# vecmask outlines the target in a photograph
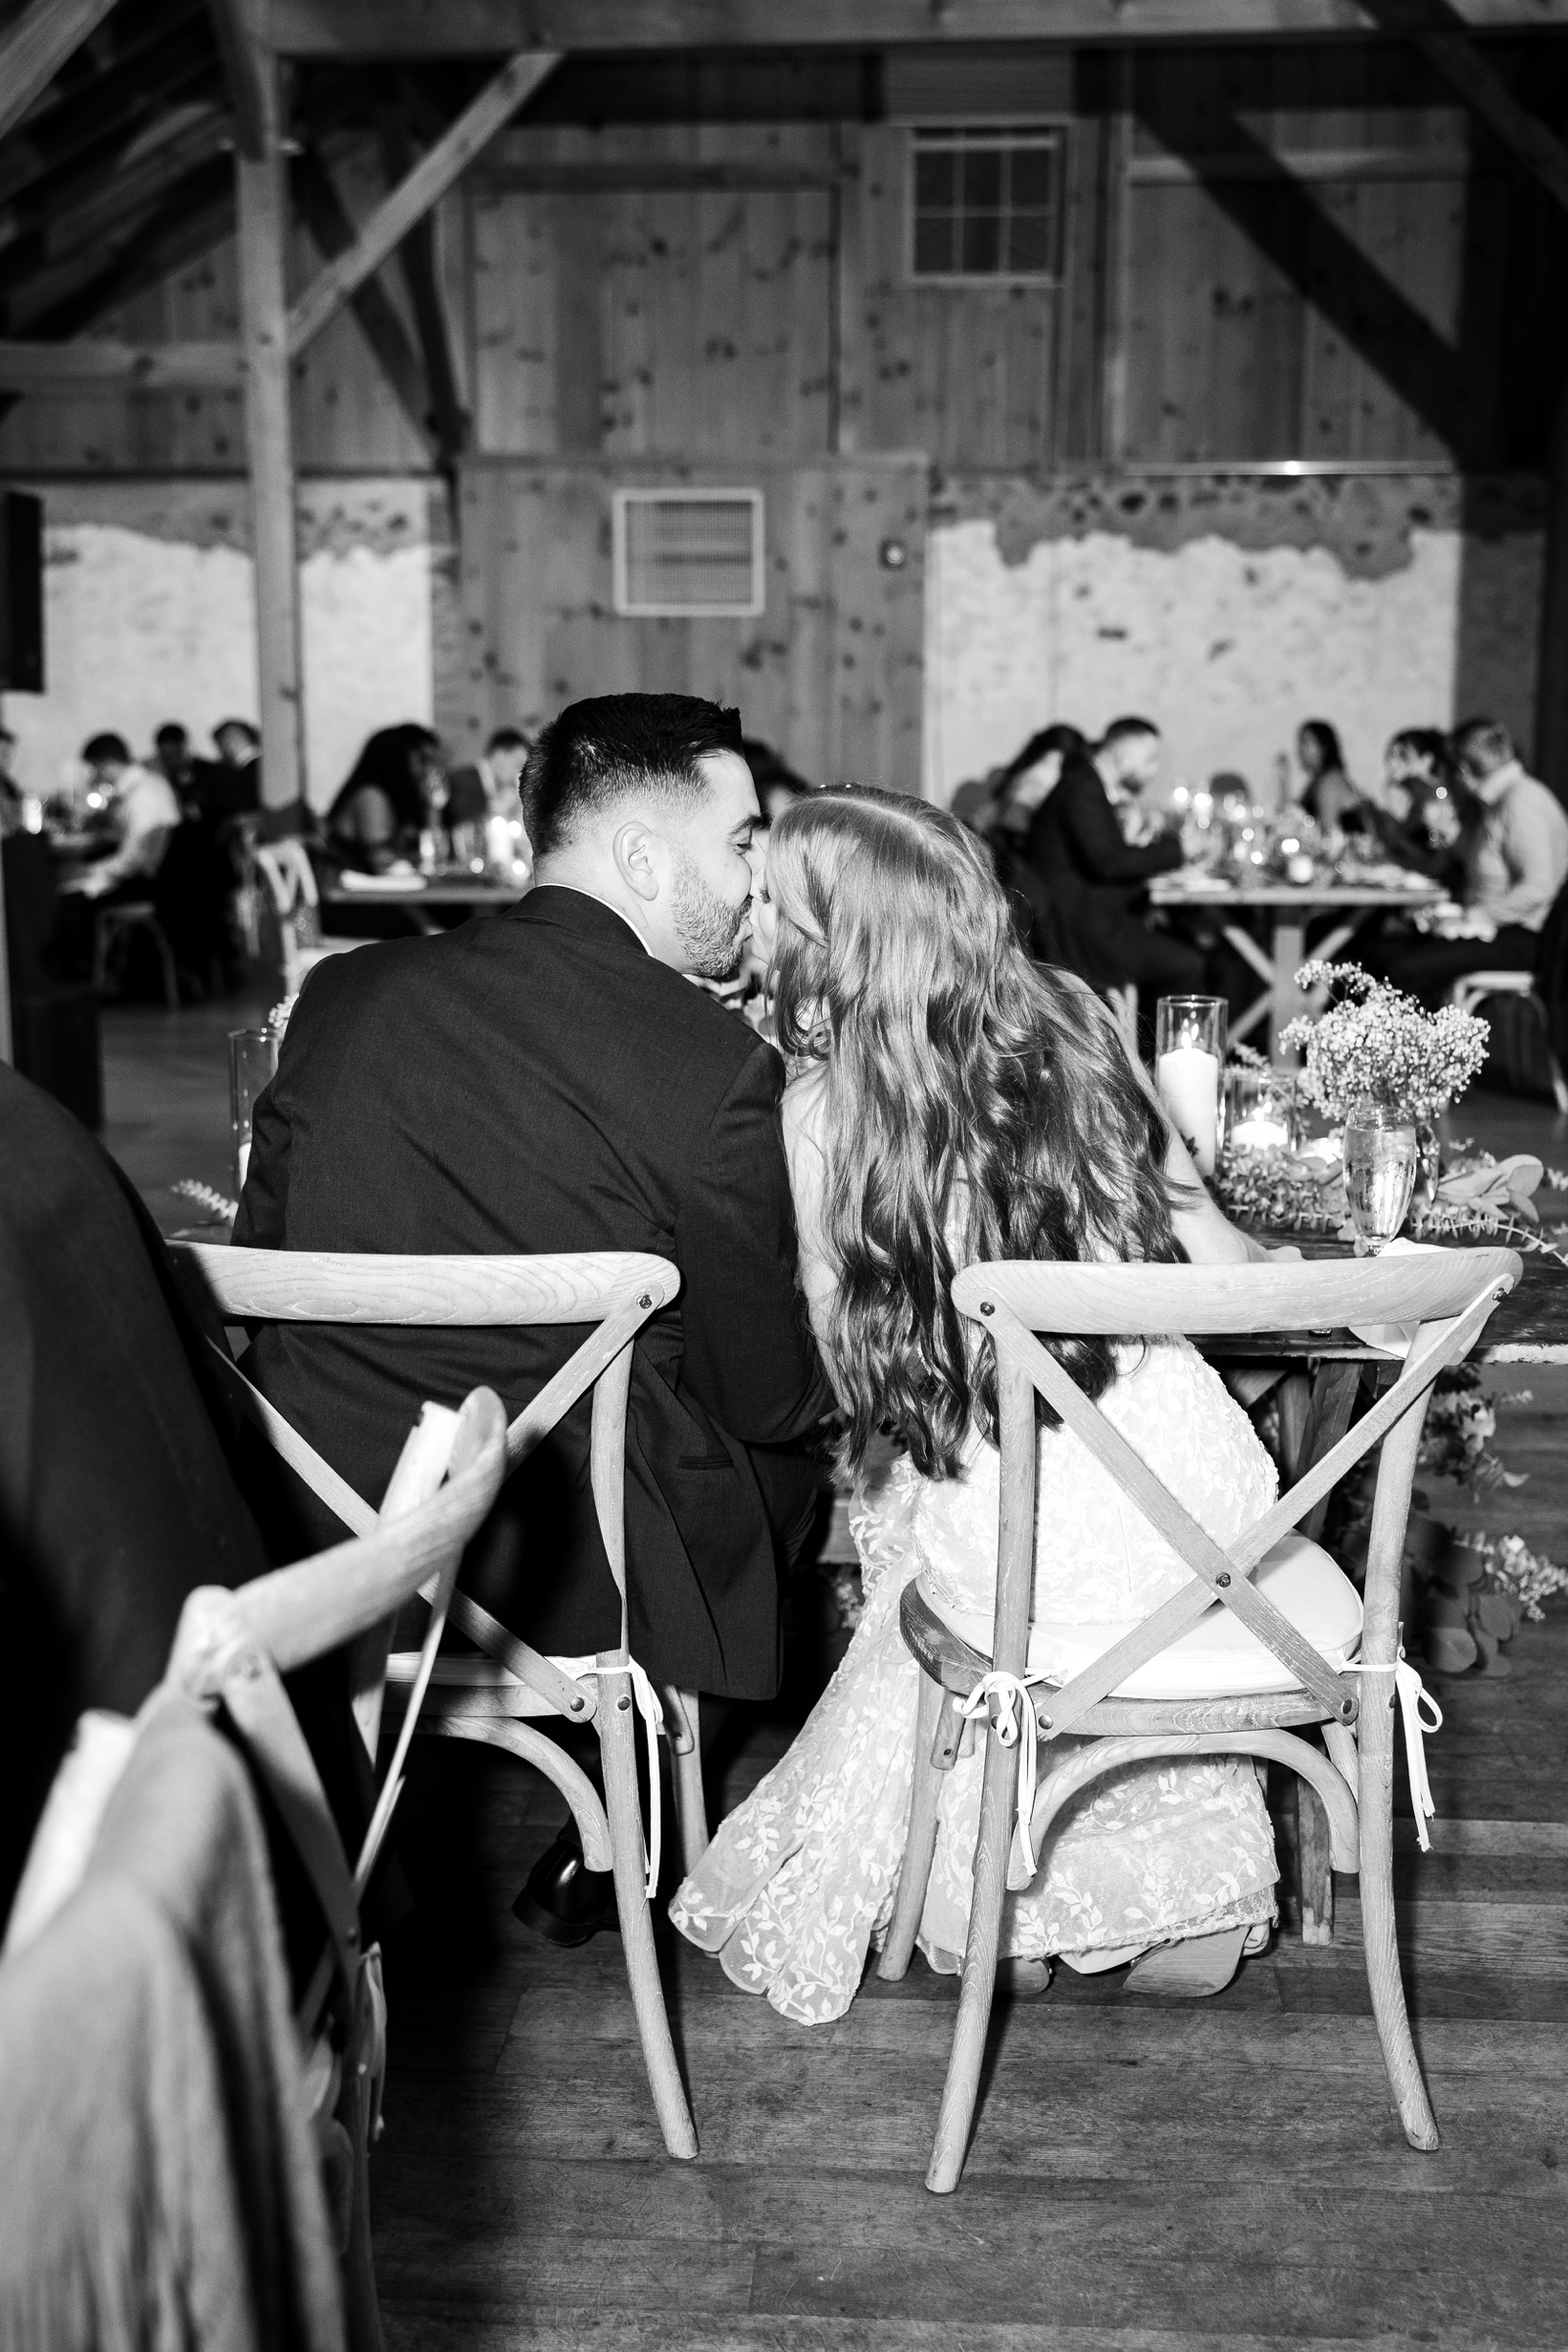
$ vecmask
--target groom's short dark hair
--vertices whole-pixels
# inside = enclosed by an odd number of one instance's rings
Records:
[[[740,711],[684,695],[624,694],[585,700],[567,707],[543,729],[526,761],[521,786],[527,831],[535,856],[547,855],[569,840],[583,822],[638,792],[696,801],[706,788],[697,762],[707,755],[728,751],[743,756]]]

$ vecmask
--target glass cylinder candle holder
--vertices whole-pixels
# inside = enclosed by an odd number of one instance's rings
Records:
[[[1344,1181],[1348,1209],[1360,1241],[1375,1255],[1397,1236],[1408,1212],[1419,1157],[1415,1121],[1409,1112],[1368,1100],[1354,1106],[1346,1120],[1344,1135]]]
[[[279,1039],[270,1029],[243,1029],[228,1033],[230,1105],[236,1198],[242,1194],[248,1172],[254,1103],[276,1072]]]
[[[1265,1067],[1234,1066],[1226,1073],[1226,1109],[1223,1141],[1226,1150],[1260,1152],[1296,1149],[1298,1131],[1298,1114],[1294,1078]]]
[[[1190,1150],[1200,1173],[1211,1177],[1224,1137],[1224,1098],[1222,1076],[1226,1048],[1227,1005],[1223,998],[1196,997],[1160,997],[1155,1009],[1155,1083],[1162,1104]]]

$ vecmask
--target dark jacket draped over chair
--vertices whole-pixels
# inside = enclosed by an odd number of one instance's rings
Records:
[[[683,1290],[637,1341],[629,1412],[626,1499],[632,1653],[657,1677],[720,1694],[769,1697],[779,1681],[779,1547],[811,1512],[816,1474],[802,1444],[830,1403],[796,1286],[794,1224],[777,1114],[784,1073],[778,1055],[736,1015],[651,956],[617,912],[577,891],[547,886],[507,913],[435,938],[383,943],[318,966],[294,1010],[275,1080],[258,1104],[236,1243],[288,1249],[430,1254],[639,1250],[674,1260]],[[265,1328],[245,1361],[259,1388],[367,1499],[376,1503],[422,1398],[458,1403],[476,1385],[492,1386],[514,1415],[581,1341],[575,1329],[391,1329],[286,1324]],[[618,1606],[590,1497],[587,1398],[508,1484],[464,1565],[463,1587],[524,1639],[554,1654],[587,1653],[618,1640]],[[302,1552],[341,1534],[329,1512],[294,1481],[289,1498]]]

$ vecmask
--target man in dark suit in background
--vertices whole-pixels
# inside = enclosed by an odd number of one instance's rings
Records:
[[[1029,836],[1028,861],[1049,895],[1067,937],[1074,961],[1096,988],[1136,983],[1142,1009],[1151,1014],[1157,995],[1201,992],[1207,962],[1200,949],[1167,932],[1150,930],[1143,916],[1148,881],[1184,863],[1179,834],[1173,830],[1145,843],[1130,843],[1123,834],[1112,797],[1133,798],[1153,780],[1158,761],[1159,732],[1149,719],[1125,717],[1113,721],[1098,744],[1067,754],[1056,785],[1036,814]]]
[[[683,1289],[637,1341],[631,1389],[626,1488],[631,1649],[655,1679],[736,1698],[771,1697],[780,1679],[779,1575],[809,1534],[816,1476],[804,1443],[831,1401],[795,1290],[795,1231],[777,1113],[784,1072],[776,1052],[686,976],[720,980],[735,970],[748,930],[760,812],[735,712],[685,697],[627,695],[572,705],[539,738],[523,781],[538,885],[512,912],[435,938],[383,943],[318,966],[292,1014],[276,1079],[259,1103],[235,1243],[304,1250],[428,1252],[652,1251],[675,1262]],[[367,1329],[285,1324],[264,1330],[246,1364],[261,1389],[368,1501],[378,1501],[418,1403],[492,1385],[514,1415],[581,1341],[580,1331]],[[508,1484],[464,1564],[464,1589],[545,1652],[587,1653],[618,1641],[618,1608],[588,1489],[589,1399]],[[567,1832],[530,1880],[521,1914],[560,1940],[575,1940],[613,1914],[609,1884],[591,1886]],[[298,1490],[300,1549],[338,1533],[329,1512]]]

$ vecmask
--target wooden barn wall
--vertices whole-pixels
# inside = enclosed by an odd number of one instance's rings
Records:
[[[564,703],[588,694],[623,691],[689,692],[740,704],[747,732],[775,744],[813,782],[865,781],[920,790],[926,468],[923,460],[851,459],[745,465],[712,459],[699,466],[491,458],[466,467],[460,503],[464,660],[446,678],[436,713],[447,741],[467,757],[504,718],[534,728]],[[709,486],[760,486],[765,508],[765,609],[756,619],[623,618],[612,612],[611,493],[615,482],[675,488],[694,478]],[[895,569],[882,559],[891,542],[904,558]]]
[[[245,469],[245,444],[241,396],[236,392],[113,392],[35,396],[18,401],[0,420],[0,470],[12,474],[231,474]],[[351,311],[343,310],[305,352],[296,369],[295,458],[301,472],[338,471],[373,475],[428,468],[428,445],[408,418]],[[93,333],[133,344],[238,339],[239,327],[237,247],[231,236],[203,258],[97,321]],[[364,218],[386,189],[378,162],[362,142],[331,153],[332,175],[352,216]],[[463,345],[466,272],[461,199],[450,199],[438,217],[448,303]],[[289,266],[290,295],[299,293],[321,263],[307,232],[296,223]],[[381,271],[382,285],[415,333],[399,270]]]
[[[1540,556],[1538,467],[1559,340],[1560,229],[1545,203],[1405,51],[1394,43],[1069,56],[1050,51],[794,63],[572,64],[441,208],[439,251],[474,458],[458,555],[428,534],[434,710],[462,749],[492,719],[533,716],[596,680],[690,682],[734,695],[809,775],[910,768],[910,676],[922,663],[925,786],[939,796],[1048,716],[1094,723],[1128,706],[1156,709],[1182,766],[1265,765],[1301,715],[1343,707],[1363,766],[1382,727],[1493,703],[1528,734]],[[913,285],[905,267],[908,124],[951,115],[1066,124],[1061,283],[1002,287]],[[649,466],[766,485],[771,598],[764,625],[624,620],[609,612],[604,531],[612,489]],[[75,483],[78,521],[93,478],[191,484],[243,466],[240,404],[230,395],[23,400],[0,420],[0,469]],[[343,314],[304,358],[295,406],[302,476],[433,477],[427,442],[404,415],[352,315]],[[852,461],[917,452],[925,467],[898,472],[922,565],[871,580],[867,537],[817,531]],[[100,325],[130,340],[229,335],[236,325],[233,251],[227,246]],[[836,714],[851,617],[874,615],[858,686],[899,717],[893,736]],[[374,150],[344,147],[331,160],[351,211],[363,217],[384,185]],[[1347,470],[1298,499],[1249,468],[1286,461]],[[482,479],[524,554],[496,568],[496,517],[468,513]],[[302,232],[291,265],[300,285],[318,262]],[[925,625],[909,636],[912,583],[924,576]],[[397,268],[381,280],[414,331]],[[929,535],[908,483],[930,480]],[[779,563],[800,566],[780,604]]]
[[[836,166],[834,126],[612,126],[597,132],[570,126],[514,132],[495,144],[466,186],[472,258],[472,381],[476,448],[487,455],[815,457],[831,447],[835,328],[833,317],[834,197],[825,183]],[[514,184],[530,171],[667,173],[732,165],[805,184],[711,189],[579,185],[561,192]]]

